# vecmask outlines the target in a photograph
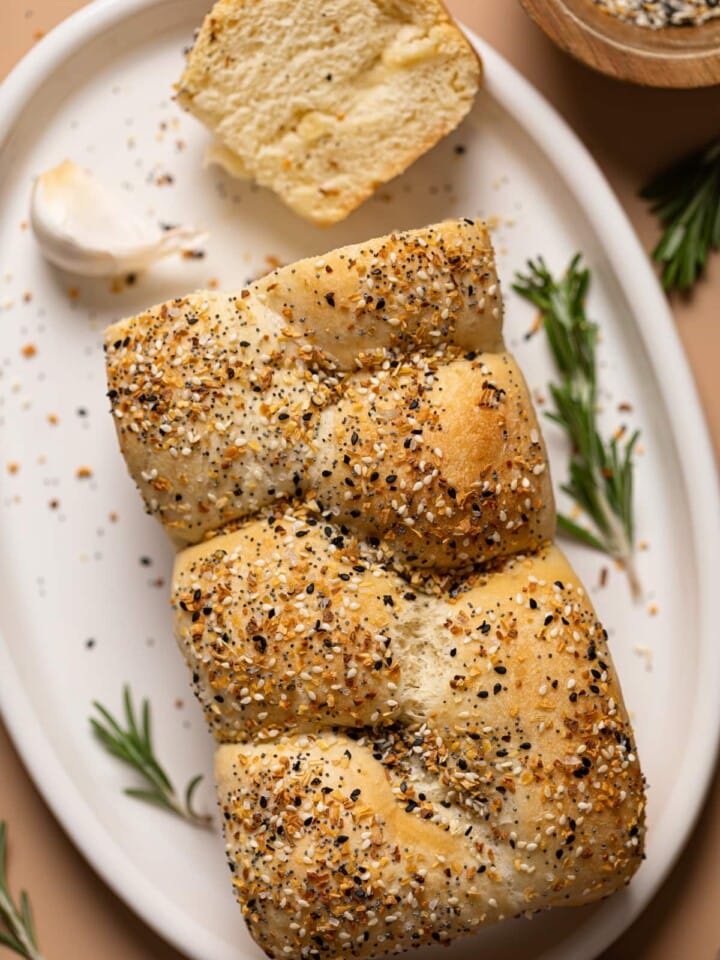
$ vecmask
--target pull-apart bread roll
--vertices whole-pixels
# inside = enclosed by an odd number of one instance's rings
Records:
[[[492,249],[484,226],[470,221],[460,221],[374,240],[278,269],[236,295],[202,292],[164,304],[112,326],[106,335],[109,390],[121,447],[150,512],[157,515],[178,545],[192,544],[286,496],[314,497],[319,505],[369,538],[380,540],[407,566],[457,569],[517,551],[535,549],[554,533],[554,508],[544,446],[524,380],[512,357],[502,351],[502,308]]]
[[[642,859],[644,789],[629,722],[600,623],[574,572],[557,548],[509,560],[453,584],[450,593],[428,580],[422,593],[381,563],[368,545],[303,510],[280,508],[232,533],[182,552],[177,561],[173,589],[176,630],[210,724],[218,739],[217,776],[234,885],[252,934],[271,957],[369,956],[470,932],[480,925],[550,906],[583,904],[604,896],[626,883]]]
[[[482,64],[439,0],[223,0],[219,0],[208,14],[198,34],[179,85],[177,100],[213,132],[218,143],[210,156],[237,177],[253,179],[276,192],[285,203],[302,216],[321,226],[342,220],[382,183],[397,175],[456,126],[470,110],[479,84]]]
[[[279,269],[234,295],[200,292],[113,325],[106,338],[109,393],[122,452],[147,504],[179,546],[171,590],[175,633],[217,746],[216,776],[235,891],[254,939],[276,960],[364,958],[469,933],[480,926],[552,906],[584,904],[610,894],[630,880],[644,853],[644,791],[633,735],[601,625],[581,584],[552,539],[555,515],[545,450],[526,385],[502,338],[502,307],[492,251],[485,227],[467,219],[380,238]]]

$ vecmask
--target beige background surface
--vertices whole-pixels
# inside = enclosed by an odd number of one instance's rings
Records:
[[[615,188],[647,249],[656,239],[656,226],[636,194],[639,186],[660,165],[720,132],[720,87],[705,91],[673,92],[633,88],[594,74],[556,50],[530,22],[513,0],[449,0],[449,7],[520,69],[556,106],[588,146]],[[11,830],[10,873],[14,890],[22,884],[32,892],[41,945],[48,960],[180,960],[180,956],[144,927],[92,872],[62,832],[25,773],[4,730],[0,724],[0,819],[8,820]],[[691,842],[669,880],[640,920],[604,957],[643,960],[718,960],[720,953],[720,775],[716,779]],[[692,298],[672,302],[677,324],[696,376],[716,451],[720,450],[720,254]],[[0,76],[4,76],[37,38],[82,4],[84,0],[0,0]]]

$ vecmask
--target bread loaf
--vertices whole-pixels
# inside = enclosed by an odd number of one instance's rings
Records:
[[[590,903],[626,884],[643,858],[645,790],[629,720],[602,627],[577,576],[551,540],[555,517],[545,448],[522,375],[502,341],[502,309],[491,247],[483,226],[465,220],[382,238],[282,268],[235,295],[195,293],[114,325],[107,339],[109,391],[121,446],[148,506],[180,545],[172,585],[174,630],[217,745],[218,792],[235,892],[254,938],[272,958],[368,958],[469,933],[480,926],[554,906]]]
[[[470,109],[479,84],[481,68],[478,56],[437,0],[255,0],[218,0],[202,25],[179,84],[177,101],[211,129],[218,141],[209,156],[235,176],[251,178],[276,192],[295,212],[321,226],[343,219],[381,184],[398,174],[455,127]]]

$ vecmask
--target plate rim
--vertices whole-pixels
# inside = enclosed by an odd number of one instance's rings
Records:
[[[627,910],[609,909],[617,899],[608,900],[581,930],[550,951],[554,960],[572,960],[581,936],[585,952],[590,945],[593,957],[606,948],[644,911],[679,858],[700,813],[715,767],[720,737],[720,647],[713,642],[712,589],[720,574],[720,536],[705,536],[709,519],[720,534],[720,498],[713,449],[694,381],[669,307],[649,261],[624,210],[591,154],[557,111],[522,74],[473,31],[463,28],[484,61],[484,86],[495,101],[530,136],[583,209],[615,277],[632,308],[633,320],[656,378],[662,370],[685,400],[682,411],[667,400],[667,392],[659,382],[687,496],[693,553],[697,563],[698,681],[689,733],[696,729],[705,735],[689,739],[703,745],[685,753],[676,783],[696,787],[689,800],[676,785],[662,819],[674,813],[677,826],[652,877],[630,889],[642,886],[644,895],[634,899]],[[97,874],[153,930],[182,953],[201,959],[209,954],[230,959],[227,942],[216,937],[210,929],[193,922],[123,854],[52,751],[30,701],[22,692],[9,650],[0,633],[0,711],[25,768],[66,834]],[[0,150],[4,149],[23,108],[66,59],[98,35],[152,7],[175,6],[180,0],[95,0],[59,24],[21,60],[0,86]],[[648,867],[643,867],[638,879],[644,878]]]

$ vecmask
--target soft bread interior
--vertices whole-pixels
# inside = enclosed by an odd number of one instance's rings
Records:
[[[470,108],[479,83],[479,59],[438,0],[284,0],[219,0],[204,22],[180,82],[178,100],[213,131],[221,148],[211,154],[233,173],[251,177],[278,193],[297,213],[321,225],[342,219],[381,183],[401,172],[417,157],[457,125]]]

